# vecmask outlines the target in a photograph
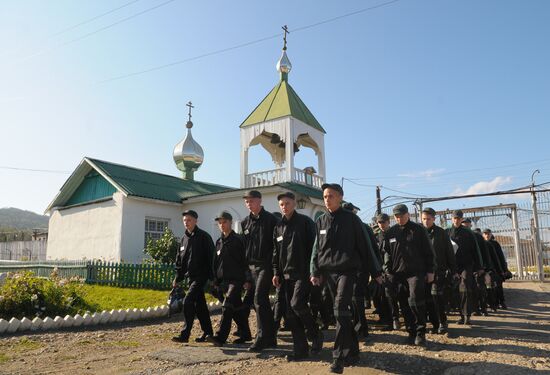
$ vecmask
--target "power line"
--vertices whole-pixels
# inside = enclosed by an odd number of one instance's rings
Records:
[[[65,33],[69,31],[91,22],[105,16],[115,12],[119,10],[135,3],[142,0],[133,0],[131,1],[126,3],[116,8],[110,10],[98,15],[81,22],[61,30],[51,35],[51,37],[54,37]]]
[[[142,15],[149,12],[176,1],[177,0],[168,0],[164,2],[124,18],[120,20],[107,25],[88,33],[81,36],[59,44],[50,48],[47,48],[32,55],[23,58],[18,61],[23,61],[63,47],[68,45],[79,41],[120,24]]]
[[[0,169],[22,171],[38,172],[49,173],[65,174],[69,174],[72,172],[66,171],[54,170],[40,169],[20,168],[20,167],[0,166]]]
[[[109,78],[98,82],[98,84],[102,84],[135,76],[140,75],[178,65],[192,61],[215,55],[242,48],[268,40],[280,37],[282,33],[268,36],[247,42],[195,56],[160,65],[138,71]],[[301,26],[290,31],[294,33],[302,31],[316,27],[345,18],[360,14],[372,10],[390,5],[402,0],[393,0],[365,8],[328,19],[307,25]]]

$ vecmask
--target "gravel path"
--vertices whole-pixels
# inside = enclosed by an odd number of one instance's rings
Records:
[[[0,336],[0,374],[235,374],[327,374],[331,355],[330,350],[334,333],[333,328],[324,334],[327,340],[322,354],[308,362],[288,363],[282,358],[291,348],[291,336],[285,332],[279,336],[280,348],[257,356],[247,353],[244,346],[229,345],[223,348],[215,348],[207,344],[190,343],[185,346],[171,342],[170,338],[181,330],[181,314],[170,319],[122,324],[88,330],[75,330],[52,333],[22,335],[11,337]],[[472,328],[451,324],[449,336],[428,335],[428,345],[426,349],[405,345],[406,332],[383,332],[374,327],[371,344],[361,346],[361,361],[357,366],[346,368],[345,374],[444,374],[448,375],[489,374],[507,375],[550,373],[550,283],[508,282],[505,286],[509,309],[500,311],[488,317],[474,317]],[[219,314],[213,317],[213,323],[217,325]],[[196,326],[193,332],[195,336],[201,334]],[[450,322],[457,321],[457,316],[450,316]],[[256,325],[251,313],[251,328]]]

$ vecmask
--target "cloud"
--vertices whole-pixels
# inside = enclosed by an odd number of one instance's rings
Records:
[[[464,195],[479,194],[490,193],[498,191],[502,186],[508,184],[512,182],[512,177],[508,176],[508,177],[497,176],[497,177],[490,181],[480,181],[472,185],[465,190],[458,188],[452,193],[455,195]]]
[[[406,173],[397,175],[400,177],[415,178],[431,178],[445,171],[445,168],[440,168],[436,169],[428,169],[423,171]]]

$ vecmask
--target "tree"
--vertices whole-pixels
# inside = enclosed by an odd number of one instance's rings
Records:
[[[151,257],[149,261],[153,263],[174,263],[179,246],[179,242],[170,229],[166,227],[161,237],[157,240],[150,238],[147,240],[147,244],[145,248],[143,252]]]

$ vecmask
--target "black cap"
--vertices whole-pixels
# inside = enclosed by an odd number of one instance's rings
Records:
[[[232,221],[232,216],[229,212],[225,211],[223,211],[219,213],[215,219],[215,221],[217,221],[221,219],[225,219],[231,221]]]
[[[182,214],[182,216],[184,216],[188,215],[194,217],[196,219],[198,219],[198,215],[196,211],[190,209],[185,211]]]
[[[452,213],[452,217],[455,218],[453,217],[463,218],[463,214],[462,210],[455,210]]]
[[[492,233],[491,229],[487,228],[486,227],[483,231],[483,233],[486,233],[491,234]]]
[[[473,231],[477,233],[480,233],[481,235],[481,229],[479,228],[475,228]]]
[[[390,220],[390,219],[389,215],[385,214],[386,213],[381,213],[376,216],[376,221],[379,222],[386,222]]]
[[[344,194],[343,189],[340,184],[334,183],[326,183],[322,185],[321,188],[323,191],[328,188],[329,188],[338,192],[339,192],[339,194],[343,196]]]
[[[396,215],[402,215],[408,213],[408,208],[406,205],[402,204],[399,204],[393,207],[393,214]]]
[[[262,198],[262,194],[259,191],[255,190],[249,190],[251,191],[247,191],[245,195],[244,194],[243,199],[250,198]]]
[[[463,220],[463,223],[467,223],[471,224],[472,222],[473,221],[469,218],[467,218]]]
[[[422,210],[422,213],[425,213],[434,217],[435,217],[436,213],[436,212],[433,208],[429,207],[427,207]]]
[[[351,202],[347,202],[342,205],[342,207],[345,209],[351,211],[355,210],[359,211],[360,209],[360,208],[356,206],[352,203]]]
[[[281,200],[283,198],[288,198],[294,200],[295,200],[295,195],[291,192],[287,191],[287,192],[282,193],[277,196],[277,201]]]

